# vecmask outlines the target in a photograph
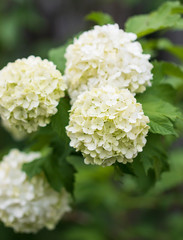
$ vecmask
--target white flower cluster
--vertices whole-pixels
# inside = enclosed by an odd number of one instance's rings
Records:
[[[41,228],[46,227],[49,229],[53,229],[58,221],[60,220],[64,213],[70,210],[69,204],[69,195],[64,189],[59,193],[55,191],[51,188],[42,174],[34,177],[29,181],[25,173],[21,170],[23,163],[29,162],[35,159],[40,157],[40,153],[32,152],[27,154],[22,152],[16,149],[12,149],[9,154],[5,156],[0,164],[0,219],[5,225],[13,228],[17,232],[34,233],[41,229]]]
[[[112,164],[116,161],[125,163],[134,161],[133,160],[142,149],[146,142],[145,138],[148,132],[149,126],[146,124],[149,122],[149,118],[144,115],[141,104],[136,102],[136,100],[129,90],[125,89],[119,90],[110,86],[106,86],[103,88],[95,88],[80,95],[78,97],[71,109],[69,125],[66,127],[67,133],[71,140],[70,145],[78,151],[80,150],[85,158],[85,164],[97,164],[99,165],[108,166]]]
[[[16,60],[14,63],[10,63],[0,71],[0,115],[4,121],[6,121],[8,125],[10,130],[12,125],[13,130],[16,129],[20,132],[26,132],[30,133],[37,130],[38,126],[45,126],[50,122],[50,117],[57,112],[57,106],[60,98],[64,96],[64,90],[66,89],[66,85],[61,74],[53,63],[47,60],[43,60],[39,57],[30,56],[26,60],[25,58]]]
[[[120,29],[117,24],[112,25],[99,26],[95,26],[93,30],[82,33],[79,38],[74,40],[74,43],[68,46],[65,56],[67,61],[65,75],[67,81],[69,94],[71,98],[71,102],[74,103],[78,95],[85,91],[89,90],[93,88],[102,87],[107,84],[120,89],[127,88],[133,93],[137,93],[145,91],[146,87],[151,85],[150,81],[152,78],[151,70],[153,65],[148,61],[151,55],[142,54],[142,48],[139,42],[135,41],[136,35],[132,33],[127,33]]]

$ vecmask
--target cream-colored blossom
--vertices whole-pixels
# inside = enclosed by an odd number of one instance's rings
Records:
[[[67,192],[63,189],[60,193],[53,190],[47,182],[43,174],[38,175],[29,180],[26,174],[21,170],[23,163],[28,163],[41,156],[40,153],[36,152],[27,153],[21,152],[16,149],[10,151],[8,155],[4,156],[2,162],[0,162],[0,219],[5,225],[13,228],[17,232],[31,233],[31,232],[35,233],[36,232],[44,227],[49,229],[53,229],[64,213],[70,210],[69,204],[69,196]]]
[[[149,127],[147,124],[149,122],[149,118],[144,115],[141,104],[136,102],[136,100],[132,94],[126,89],[119,90],[109,86],[93,89],[78,96],[71,109],[69,125],[66,127],[67,133],[71,140],[70,145],[82,153],[85,158],[85,164],[95,164],[107,166],[112,164],[116,161],[125,163],[134,161],[133,160],[142,149],[146,143],[146,137]]]
[[[38,126],[46,126],[50,121],[50,117],[57,112],[57,106],[60,98],[64,96],[64,90],[66,89],[66,85],[63,80],[61,73],[57,70],[55,65],[51,62],[47,60],[43,60],[39,57],[31,56],[30,57],[16,60],[14,63],[10,63],[0,71],[0,114],[3,120],[7,122],[9,128],[17,129],[17,131],[30,133],[37,130]]]
[[[79,39],[74,39],[74,43],[68,46],[65,56],[67,61],[65,75],[68,85],[68,90],[73,104],[78,95],[85,91],[93,88],[102,87],[108,84],[120,89],[125,88],[129,89],[133,93],[137,93],[145,91],[146,87],[151,85],[150,80],[152,77],[151,71],[152,65],[149,61],[150,55],[142,54],[142,48],[139,42],[136,41],[136,35],[132,33],[128,33],[121,30],[117,24],[110,25],[99,26],[95,26],[93,30],[87,31],[80,35]]]

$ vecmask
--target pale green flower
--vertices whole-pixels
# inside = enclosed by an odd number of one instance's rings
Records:
[[[136,102],[136,100],[130,91],[126,89],[117,89],[107,85],[106,87],[93,89],[78,96],[71,109],[69,125],[66,127],[67,133],[71,140],[70,145],[83,154],[86,164],[110,165],[117,161],[123,163],[132,162],[133,160],[142,149],[146,143],[146,137],[149,127],[146,123],[149,123],[149,118],[144,115],[141,104]]]

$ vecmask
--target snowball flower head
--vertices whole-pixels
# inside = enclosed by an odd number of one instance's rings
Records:
[[[21,132],[26,132],[30,133],[37,130],[38,126],[44,126],[49,123],[51,116],[57,112],[57,106],[60,98],[64,96],[64,90],[66,89],[66,85],[63,80],[61,73],[57,70],[55,65],[51,62],[47,60],[43,60],[39,57],[29,56],[31,57],[16,60],[14,63],[10,63],[0,71],[0,114],[3,120],[7,122],[10,130],[11,126]]]
[[[0,162],[0,219],[5,225],[13,228],[17,232],[34,233],[41,229],[41,228],[46,227],[49,229],[53,229],[57,222],[60,220],[64,213],[70,210],[68,203],[69,201],[69,196],[65,190],[63,189],[60,193],[53,190],[47,182],[43,175],[41,174],[32,178],[29,181],[25,173],[21,170],[23,163],[31,162],[35,159],[41,157],[40,153],[37,152],[25,153],[18,151],[20,150],[12,149],[8,155],[4,156],[2,162]]]
[[[67,133],[71,140],[70,145],[78,151],[80,150],[85,158],[85,164],[94,164],[106,166],[113,164],[116,161],[124,163],[132,162],[139,152],[141,152],[143,147],[146,143],[146,139],[145,138],[148,132],[149,127],[147,124],[149,121],[148,117],[144,115],[141,104],[136,102],[136,100],[132,94],[126,89],[119,90],[108,86],[104,88],[98,88],[87,91],[79,96],[71,108],[70,119],[69,125],[66,127]]]
[[[65,56],[67,61],[65,75],[68,85],[68,91],[73,103],[79,94],[94,87],[101,87],[107,84],[120,89],[125,88],[129,89],[133,93],[137,93],[145,91],[146,87],[151,85],[150,80],[152,77],[151,71],[152,65],[149,61],[150,55],[142,54],[142,48],[139,42],[135,41],[136,35],[132,33],[128,33],[121,30],[117,24],[100,26],[95,26],[93,30],[87,31],[81,34],[79,38],[74,40],[74,43],[68,46]]]

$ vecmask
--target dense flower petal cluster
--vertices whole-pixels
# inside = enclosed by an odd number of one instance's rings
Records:
[[[93,30],[87,31],[81,34],[79,38],[74,40],[74,43],[68,46],[65,56],[67,61],[65,75],[68,85],[68,91],[73,103],[76,99],[78,95],[85,91],[93,88],[102,87],[107,84],[120,89],[125,88],[129,89],[133,93],[137,93],[145,91],[146,87],[151,85],[150,81],[152,77],[151,70],[153,65],[148,61],[151,55],[142,54],[142,48],[139,42],[135,41],[136,35],[132,33],[127,33],[120,29],[117,24],[112,25],[99,26],[95,26]]]
[[[12,227],[15,231],[28,233],[32,232],[36,232],[45,226],[49,229],[53,229],[57,222],[60,220],[64,213],[70,210],[68,203],[69,203],[69,195],[64,189],[59,193],[53,190],[47,182],[42,174],[36,176],[29,180],[26,175],[21,169],[23,163],[29,162],[35,159],[40,157],[40,153],[35,152],[27,153],[23,153],[16,149],[12,149],[9,154],[5,156],[0,164],[0,220],[7,226]]]
[[[3,120],[7,122],[10,129],[11,126],[21,132],[25,131],[29,133],[36,131],[39,126],[44,126],[49,123],[51,116],[57,112],[57,106],[60,98],[64,96],[64,90],[66,89],[66,85],[61,74],[53,63],[47,60],[43,60],[39,57],[30,56],[26,60],[25,58],[16,60],[14,63],[10,63],[0,71],[0,114]]]
[[[125,89],[119,90],[110,86],[107,86],[103,88],[95,88],[78,96],[71,109],[69,125],[66,127],[67,133],[71,140],[70,145],[78,151],[80,150],[85,158],[85,164],[95,164],[107,166],[112,164],[116,161],[125,163],[134,161],[133,160],[142,149],[146,142],[145,138],[148,132],[149,126],[146,124],[149,122],[149,118],[144,115],[141,104],[136,102],[136,100],[129,90]]]

